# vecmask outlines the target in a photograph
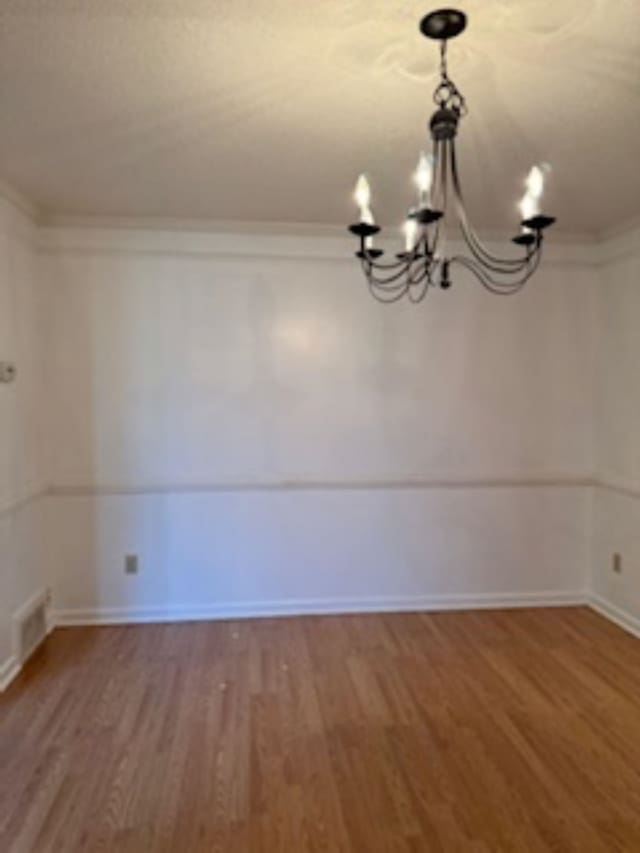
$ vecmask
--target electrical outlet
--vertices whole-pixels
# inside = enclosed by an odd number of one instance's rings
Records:
[[[125,562],[124,566],[125,574],[133,575],[138,573],[138,554],[127,554],[125,557]]]
[[[622,568],[622,557],[620,553],[614,553],[612,556],[612,571],[617,574],[621,574],[623,569]]]

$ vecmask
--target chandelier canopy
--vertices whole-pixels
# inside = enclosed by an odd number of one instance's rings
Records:
[[[395,302],[406,295],[413,303],[421,301],[431,287],[449,288],[451,267],[458,265],[471,271],[486,289],[495,294],[511,294],[520,290],[537,269],[542,255],[543,231],[556,220],[542,213],[540,206],[548,164],[535,164],[528,173],[525,193],[519,204],[521,216],[520,231],[511,241],[520,248],[519,258],[497,257],[483,244],[470,222],[465,208],[457,162],[455,142],[459,123],[468,111],[463,95],[447,73],[447,41],[459,35],[466,27],[466,14],[454,9],[440,9],[429,14],[420,22],[420,30],[426,37],[440,41],[440,79],[432,97],[437,107],[430,120],[432,154],[421,153],[415,175],[418,192],[418,204],[410,209],[404,226],[405,248],[391,260],[382,261],[383,250],[374,246],[374,236],[381,230],[373,218],[369,181],[361,174],[356,185],[355,198],[360,214],[359,221],[348,228],[359,240],[358,256],[372,294],[381,302]],[[470,255],[448,254],[446,235],[447,215],[451,198],[460,229]]]

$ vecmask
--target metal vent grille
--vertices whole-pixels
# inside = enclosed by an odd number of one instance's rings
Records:
[[[47,610],[48,592],[44,591],[35,596],[14,614],[14,634],[15,654],[19,663],[23,664],[34,652],[47,636],[48,630]]]

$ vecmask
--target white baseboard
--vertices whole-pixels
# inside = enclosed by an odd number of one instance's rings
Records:
[[[161,623],[166,622],[198,621],[308,615],[390,612],[417,612],[538,607],[588,606],[634,635],[640,637],[640,620],[595,594],[582,591],[565,591],[408,597],[383,597],[352,599],[313,599],[231,603],[189,606],[185,605],[103,608],[63,609],[50,612],[49,631],[58,626]],[[0,692],[4,691],[20,672],[21,667],[14,655],[0,665]]]
[[[382,597],[351,599],[313,599],[231,603],[187,606],[183,605],[62,609],[50,612],[50,630],[57,626],[133,624],[254,618],[308,615],[391,612],[418,612],[539,607],[588,606],[634,635],[640,637],[640,620],[613,605],[598,595],[581,591],[538,592],[408,597]],[[19,663],[13,655],[0,666],[0,692],[6,689],[21,670]]]
[[[628,632],[635,636],[640,638],[640,619],[619,608],[597,594],[593,593],[589,597],[588,602],[589,606],[601,615],[613,622]]]
[[[493,609],[585,605],[587,598],[584,592],[560,591],[546,592],[400,597],[382,597],[350,599],[312,599],[229,603],[187,606],[183,605],[65,609],[56,610],[52,616],[57,626],[195,621],[307,615],[454,610]]]
[[[4,663],[0,665],[0,693],[7,689],[10,683],[14,680],[21,670],[21,666],[16,657],[12,654]]]

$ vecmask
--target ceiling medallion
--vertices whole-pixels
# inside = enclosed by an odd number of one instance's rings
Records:
[[[381,261],[384,251],[374,246],[374,237],[380,230],[372,215],[370,186],[365,176],[361,174],[356,185],[355,199],[359,207],[360,219],[348,229],[358,237],[360,244],[357,252],[371,292],[381,302],[394,302],[406,295],[413,303],[421,301],[431,287],[449,288],[451,268],[456,265],[471,271],[486,289],[497,294],[511,294],[520,290],[537,269],[542,254],[543,231],[556,220],[542,213],[540,207],[548,164],[533,165],[527,177],[525,194],[518,204],[521,215],[520,232],[511,240],[525,252],[518,258],[501,258],[491,253],[481,241],[468,219],[463,198],[457,164],[455,142],[459,120],[467,114],[465,98],[447,74],[447,42],[464,31],[467,19],[463,12],[453,9],[440,9],[429,14],[420,22],[420,31],[427,37],[441,42],[440,80],[432,96],[437,107],[430,120],[432,154],[421,153],[415,176],[418,192],[418,204],[410,209],[404,226],[405,248],[393,261]],[[470,255],[447,254],[446,217],[451,196],[457,220]]]

